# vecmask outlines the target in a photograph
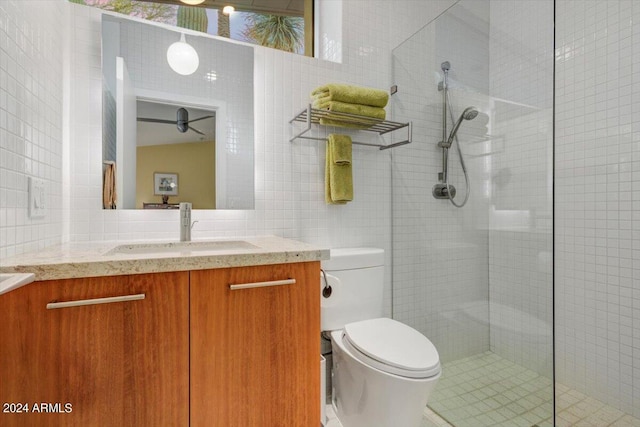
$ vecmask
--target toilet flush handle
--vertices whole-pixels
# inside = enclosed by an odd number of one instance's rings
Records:
[[[321,268],[321,272],[323,276],[324,280],[325,286],[323,287],[322,294],[324,298],[328,298],[331,296],[332,292],[332,287],[329,285],[325,271]]]

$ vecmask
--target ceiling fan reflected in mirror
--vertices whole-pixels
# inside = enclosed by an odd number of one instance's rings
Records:
[[[198,119],[189,120],[189,115],[187,109],[180,107],[182,108],[178,108],[176,115],[176,121],[172,120],[149,118],[144,118],[138,117],[136,121],[145,122],[168,124],[175,124],[179,132],[186,133],[189,129],[199,134],[204,136],[206,134],[201,131],[191,126],[190,123],[206,119],[216,117],[213,115],[209,115],[197,118]]]

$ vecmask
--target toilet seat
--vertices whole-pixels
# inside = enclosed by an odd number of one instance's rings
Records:
[[[345,325],[343,334],[343,343],[356,358],[366,364],[384,372],[410,378],[427,378],[438,375],[440,371],[439,357],[436,348],[426,337],[416,330],[395,320],[387,318],[379,318],[355,322]]]

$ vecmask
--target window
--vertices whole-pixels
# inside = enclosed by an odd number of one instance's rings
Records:
[[[313,0],[297,0],[285,2],[286,6],[279,6],[283,3],[275,0],[270,3],[265,1],[227,0],[223,5],[235,7],[235,12],[225,13],[220,9],[210,7],[210,0],[196,6],[190,6],[178,0],[69,0],[70,2],[82,4],[154,21],[246,42],[313,57]],[[215,5],[220,8],[220,1]]]

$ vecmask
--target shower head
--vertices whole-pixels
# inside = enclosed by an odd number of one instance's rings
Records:
[[[473,120],[478,114],[478,110],[474,107],[468,107],[463,111],[462,116],[464,120]]]
[[[447,144],[450,146],[463,120],[472,120],[478,115],[478,111],[475,107],[471,106],[464,110],[457,121],[456,121],[447,141]]]

